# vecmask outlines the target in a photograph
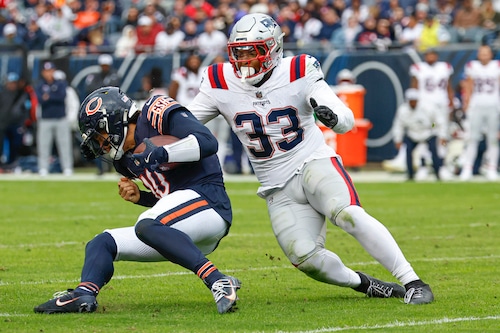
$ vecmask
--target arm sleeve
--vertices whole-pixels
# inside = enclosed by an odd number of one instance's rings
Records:
[[[135,204],[138,205],[146,207],[153,207],[156,203],[158,200],[154,195],[152,192],[144,191],[141,190],[140,192],[140,196],[139,201]]]
[[[190,135],[193,135],[197,139],[199,146],[201,158],[215,154],[218,149],[218,144],[217,140],[210,130],[197,120],[191,112],[184,108],[179,108],[169,114],[167,134],[168,133],[179,138],[185,138]]]

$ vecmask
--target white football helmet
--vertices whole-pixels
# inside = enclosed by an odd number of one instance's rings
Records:
[[[264,75],[279,64],[283,56],[283,38],[284,34],[275,20],[267,14],[256,13],[258,14],[248,14],[241,18],[234,26],[229,37],[228,44],[228,54],[230,63],[233,65],[234,71],[237,77],[242,79],[242,81],[251,85],[256,85],[263,79]],[[249,51],[251,50],[255,51],[257,55],[252,59],[238,59],[238,51]],[[260,70],[256,71],[254,68],[249,66],[249,62],[257,59],[260,63]]]

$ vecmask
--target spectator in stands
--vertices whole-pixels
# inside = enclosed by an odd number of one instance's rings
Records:
[[[276,19],[277,23],[281,26],[283,34],[285,34],[284,39],[284,43],[295,43],[296,41],[295,37],[293,36],[293,32],[295,28],[296,23],[298,19],[290,4],[282,6],[280,10]],[[295,4],[297,3],[293,2]]]
[[[216,29],[222,32],[227,36],[229,35],[229,27],[233,24],[234,20],[234,9],[230,3],[221,2],[218,6],[213,18],[214,26]],[[287,7],[286,5],[283,7]]]
[[[350,6],[349,6],[343,11],[341,19],[342,25],[346,25],[349,17],[353,16],[357,19],[360,24],[363,24],[367,18],[368,20],[369,16],[371,16],[369,7],[362,2],[362,0],[352,0]]]
[[[152,18],[155,22],[159,23],[164,24],[166,19],[166,12],[157,1],[151,0],[146,0],[146,4],[141,13],[139,17],[144,16],[148,16]]]
[[[484,34],[482,26],[483,24],[483,18],[480,9],[474,5],[473,0],[462,0],[457,10],[451,27],[450,28],[451,40],[453,43],[462,42],[471,42],[480,43]]]
[[[404,14],[404,9],[400,6],[399,1],[400,0],[390,0],[386,1],[382,1],[379,6],[379,13],[378,17],[390,20],[394,17],[395,13],[401,10],[402,10]]]
[[[408,21],[408,17],[406,16],[404,11],[402,7],[396,7],[392,13],[391,18],[390,16],[389,21],[391,26],[391,30],[393,33],[395,42],[399,43],[399,41],[401,37],[403,29],[406,25]]]
[[[173,18],[174,17],[178,18],[180,20],[181,24],[181,25],[186,21],[187,17],[185,13],[186,1],[184,0],[174,0],[173,3],[172,7],[168,16],[167,17],[167,22]]]
[[[99,11],[100,7],[99,1],[95,0],[85,0],[84,6],[78,6],[80,7],[74,14],[73,24],[75,28],[79,31],[89,28],[96,25],[99,22],[101,15]],[[72,3],[81,3],[81,0],[73,0]]]
[[[500,13],[495,11],[492,0],[486,0],[481,3],[480,9],[482,14],[483,21],[484,37],[484,43],[490,45],[498,36],[499,32],[498,28],[500,27]]]
[[[102,26],[104,34],[109,37],[114,35],[119,34],[123,26],[121,20],[119,13],[119,11],[116,7],[115,1],[111,0],[107,0],[102,2],[102,9],[101,18],[99,24]]]
[[[185,34],[180,28],[181,26],[181,22],[179,18],[174,16],[170,18],[169,22],[168,22],[164,31],[159,32],[156,37],[154,51],[157,54],[161,55],[170,54],[179,50],[182,42],[184,40]]]
[[[364,20],[361,32],[355,37],[355,41],[357,48],[374,48],[374,43],[377,39],[377,33],[376,29],[377,25],[377,21],[374,16],[369,16]]]
[[[137,43],[135,49],[136,54],[142,53],[147,52],[145,53],[153,52],[157,34],[163,31],[163,27],[160,23],[155,23],[151,17],[147,16],[141,16],[138,21],[137,34]]]
[[[448,29],[452,24],[454,15],[455,15],[455,0],[437,0],[436,3],[437,4],[435,14],[435,18],[439,21],[441,25]]]
[[[335,31],[332,35],[331,42],[335,49],[346,50],[355,50],[355,40],[357,35],[362,31],[362,27],[354,16],[350,16],[347,21],[347,25],[343,26]]]
[[[418,21],[415,13],[413,13],[408,17],[407,24],[403,29],[400,35],[398,40],[401,46],[413,49],[416,49],[421,37],[423,28],[423,23]]]
[[[224,53],[226,52],[227,44],[227,36],[222,32],[216,29],[215,28],[214,23],[212,19],[206,19],[204,26],[204,31],[198,37],[197,41],[199,53],[202,55],[206,55],[210,54],[212,55]]]
[[[298,21],[295,27],[294,36],[300,48],[308,45],[314,42],[315,38],[319,35],[322,25],[321,21],[315,16],[314,16],[312,12],[308,10],[304,10],[299,22]]]
[[[377,38],[373,43],[375,47],[378,51],[387,51],[392,45],[394,40],[394,36],[389,20],[385,19],[378,19],[376,25],[376,34]]]
[[[184,40],[180,43],[179,48],[182,51],[193,51],[198,49],[198,45],[197,42],[198,36],[197,25],[194,20],[188,19],[184,24],[182,30],[184,32],[185,36],[184,35]]]
[[[22,39],[17,33],[18,29],[14,23],[7,23],[3,28],[3,38],[0,39],[0,43],[8,45],[22,45],[23,40]]]
[[[346,9],[347,5],[345,0],[333,0],[332,3],[332,7],[336,12],[338,17],[341,18],[345,9]],[[298,5],[299,5],[297,1],[293,1]]]
[[[341,28],[340,19],[334,9],[330,7],[323,7],[320,11],[320,16],[322,25],[318,35],[314,38],[324,44],[330,42],[332,36],[337,29]]]
[[[117,57],[122,57],[131,56],[135,54],[135,48],[137,41],[136,28],[131,25],[127,25],[123,27],[121,36],[118,39],[116,43],[114,55]],[[160,33],[156,36],[158,37]],[[156,41],[155,46],[156,48]]]
[[[67,47],[73,45],[73,38],[75,33],[75,29],[72,22],[73,16],[71,9],[65,5],[55,9],[50,3],[46,3],[46,12],[39,18],[37,22],[41,29],[48,37],[49,48],[52,55],[56,52],[56,48],[61,47]]]
[[[213,16],[214,8],[208,1],[202,0],[191,0],[186,5],[184,11],[185,15],[189,18],[195,21],[197,13],[199,10],[203,11],[206,15],[206,17],[210,18]]]
[[[417,47],[419,51],[424,52],[429,49],[430,49],[445,45],[449,43],[451,38],[450,34],[447,29],[443,26],[441,24],[438,20],[434,18],[433,14],[429,13],[426,17],[423,24],[422,29],[420,36],[416,42]]]
[[[47,37],[42,31],[38,25],[36,19],[29,18],[27,24],[27,32],[24,37],[24,43],[29,50],[43,50],[45,46],[46,40],[47,42]]]
[[[425,2],[419,2],[415,5],[414,10],[414,11],[417,21],[421,23],[425,23],[424,22],[428,16],[428,14],[432,13],[430,9],[429,4]]]
[[[40,117],[37,120],[37,140],[38,162],[38,171],[41,177],[48,175],[52,150],[54,141],[55,141],[60,161],[64,175],[69,176],[73,174],[73,155],[71,135],[71,129],[66,118],[65,102],[67,82],[64,80],[55,80],[54,75],[56,68],[53,62],[45,62],[42,66],[41,75],[42,77],[36,89],[37,97],[41,107]]]
[[[123,23],[124,27],[126,25],[130,25],[136,27],[138,26],[138,22],[140,13],[139,9],[135,6],[134,5],[130,7],[129,6],[125,19]]]
[[[104,33],[104,27],[101,25],[94,25],[94,26],[81,30],[76,37],[76,42],[78,46],[78,55],[97,54],[109,51],[114,49],[107,38]]]

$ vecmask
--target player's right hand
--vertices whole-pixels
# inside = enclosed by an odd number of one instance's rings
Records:
[[[332,129],[337,125],[338,121],[338,117],[328,106],[322,105],[318,106],[318,105],[315,99],[311,97],[310,99],[310,103],[317,117],[323,124],[331,129]]]
[[[125,177],[122,177],[118,183],[119,193],[119,194],[124,200],[136,203],[139,201],[140,197],[140,191],[136,183],[135,183],[131,180]]]

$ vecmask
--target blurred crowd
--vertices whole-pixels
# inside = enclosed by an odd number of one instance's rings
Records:
[[[113,59],[147,53],[161,56],[177,52],[194,52],[199,57],[209,56],[214,61],[224,61],[228,34],[234,23],[247,13],[266,13],[274,17],[285,33],[285,49],[361,50],[366,49],[385,51],[395,48],[411,48],[425,54],[436,47],[463,43],[496,46],[500,25],[500,0],[249,0],[0,0],[0,45],[22,45],[30,52],[40,52],[43,57],[51,59],[60,55],[73,57],[97,55],[100,70],[85,77],[85,94],[102,85],[120,85],[122,79],[113,67]],[[18,158],[25,156],[23,170],[27,168],[42,175],[55,172],[72,175],[74,161],[80,154],[74,151],[72,157],[68,147],[55,140],[65,126],[76,132],[76,115],[79,105],[79,98],[67,81],[64,73],[51,62],[45,62],[39,80],[31,85],[21,73],[10,72],[2,79],[0,114],[0,172],[10,172],[19,167]],[[170,82],[161,82],[161,69],[155,68],[142,79],[142,87],[135,97],[142,101],[153,91],[167,90],[171,96],[182,95],[184,90],[195,90],[190,83],[199,80],[198,67],[193,69],[186,63],[180,68],[174,70]],[[233,173],[242,173],[247,162],[239,146],[230,144],[234,166],[226,168]],[[55,133],[45,141],[37,137],[37,128],[43,122]],[[227,127],[218,138],[227,143],[229,134]],[[97,163],[98,174],[105,172],[106,168],[99,159]],[[435,79],[436,69],[429,64],[429,75]],[[219,128],[215,122],[210,129]]]
[[[273,16],[285,32],[285,42],[300,48],[314,43],[331,49],[368,48],[386,50],[392,47],[412,47],[420,51],[445,44],[464,43],[495,42],[500,21],[500,0],[294,0],[290,1],[278,0],[92,0],[0,0],[0,44],[16,43],[25,45],[30,50],[44,50],[54,53],[60,50],[77,55],[106,52],[119,57],[147,52],[161,54],[195,49],[202,54],[213,52],[224,54],[227,37],[233,23],[247,13],[262,12]]]

